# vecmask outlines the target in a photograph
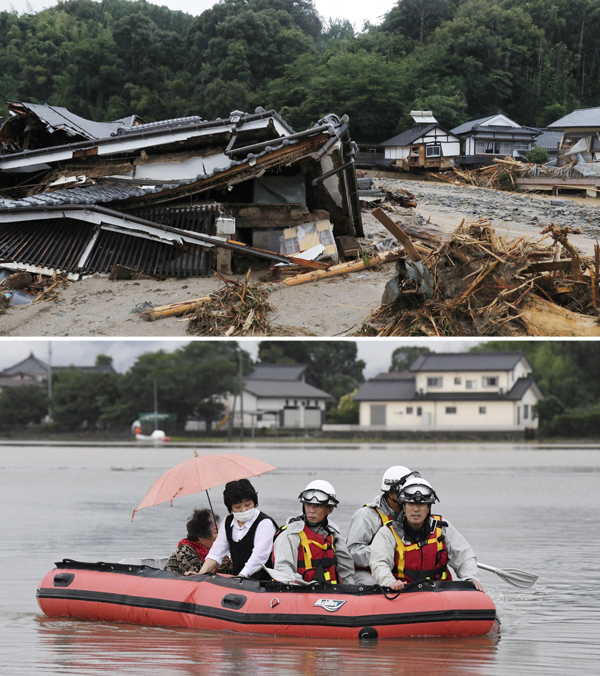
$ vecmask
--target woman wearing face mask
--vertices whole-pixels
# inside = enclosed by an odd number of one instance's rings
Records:
[[[257,492],[247,479],[227,483],[223,495],[224,503],[230,514],[224,521],[200,571],[201,574],[213,572],[221,563],[229,550],[231,558],[232,571],[234,575],[256,579],[271,579],[262,567],[270,558],[273,546],[273,539],[277,526],[273,519],[259,510]]]

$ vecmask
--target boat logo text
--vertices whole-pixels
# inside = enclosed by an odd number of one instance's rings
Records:
[[[335,612],[341,608],[346,602],[345,600],[324,599],[320,599],[313,605],[316,607],[321,607],[330,612]]]

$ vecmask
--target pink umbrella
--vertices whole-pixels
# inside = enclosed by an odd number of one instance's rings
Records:
[[[173,498],[208,490],[210,488],[245,478],[256,476],[278,469],[271,465],[255,459],[235,454],[211,455],[198,456],[194,448],[195,457],[170,469],[159,477],[152,486],[138,507],[133,511],[132,521],[136,512],[145,507],[158,505],[163,502],[170,501],[172,507]]]

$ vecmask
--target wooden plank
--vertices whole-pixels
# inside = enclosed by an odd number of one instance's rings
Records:
[[[401,229],[399,225],[392,220],[381,208],[377,208],[370,213],[398,240],[401,242],[408,255],[410,260],[414,262],[422,260],[422,258],[413,244],[409,236]]]

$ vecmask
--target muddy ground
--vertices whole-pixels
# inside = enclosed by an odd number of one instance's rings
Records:
[[[0,317],[0,336],[143,337],[187,337],[187,319],[167,318],[148,323],[139,317],[144,302],[158,306],[204,296],[220,287],[222,282],[215,278],[172,279],[164,281],[110,281],[105,277],[92,277],[76,282],[70,283],[59,291],[58,300],[13,307]],[[581,228],[583,234],[569,238],[584,254],[592,255],[595,241],[594,229],[600,233],[600,199],[554,198],[508,193],[482,188],[459,186],[421,180],[402,180],[379,175],[374,184],[390,190],[399,187],[412,191],[419,205],[413,210],[402,210],[397,220],[401,223],[420,221],[438,225],[445,233],[454,230],[464,218],[471,220],[484,216],[490,217],[499,234],[536,236],[545,222]],[[394,267],[393,263],[382,269],[364,271],[292,287],[273,284],[270,302],[275,309],[270,319],[275,332],[281,331],[286,335],[313,335],[327,337],[351,335],[379,304],[385,284],[392,275]],[[374,242],[389,238],[389,233],[365,210],[363,217],[366,238]],[[256,280],[266,275],[265,269],[251,273]]]

